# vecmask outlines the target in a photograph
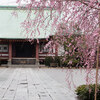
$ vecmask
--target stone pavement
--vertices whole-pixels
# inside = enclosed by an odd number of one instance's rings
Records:
[[[57,81],[52,78],[46,73],[41,69],[37,68],[0,68],[0,100],[76,100],[75,95],[76,94],[72,94],[74,93],[68,89],[61,84],[57,82]]]

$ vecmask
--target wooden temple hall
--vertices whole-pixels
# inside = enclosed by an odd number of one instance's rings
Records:
[[[41,32],[44,34],[36,35],[34,37],[34,42],[29,42],[29,40],[26,35],[26,34],[20,26],[20,23],[24,21],[26,17],[26,12],[23,12],[23,10],[19,10],[18,8],[14,7],[7,7],[3,6],[1,7],[0,8],[0,63],[3,64],[10,64],[8,65],[17,64],[44,64],[44,60],[46,56],[53,56],[57,55],[57,51],[56,53],[57,48],[53,48],[51,53],[49,53],[49,47],[48,49],[44,49],[45,44],[49,41],[46,40],[47,37],[51,38],[53,36],[50,36],[51,30],[52,29],[48,28],[47,33],[46,35],[43,29],[40,29],[40,33]],[[18,13],[18,17],[12,16],[12,13],[13,11]],[[49,11],[50,10],[46,9],[45,13],[49,13]],[[39,42],[38,44],[37,40],[38,38]]]

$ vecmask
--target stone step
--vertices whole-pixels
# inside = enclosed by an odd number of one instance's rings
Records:
[[[23,68],[21,67],[28,68],[38,68],[45,67],[45,65],[31,65],[25,64],[27,65],[22,65],[18,64],[20,65],[14,64],[11,65],[3,64],[2,63],[1,67],[16,67],[21,68],[19,67]]]

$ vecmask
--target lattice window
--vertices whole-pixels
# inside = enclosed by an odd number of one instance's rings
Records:
[[[2,45],[4,44],[0,45],[0,52],[8,52],[8,45]]]

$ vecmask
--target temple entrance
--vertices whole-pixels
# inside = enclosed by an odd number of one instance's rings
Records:
[[[12,45],[12,64],[36,64],[36,45],[34,44],[29,43],[31,42],[14,42]]]
[[[14,57],[18,57],[25,58],[23,57],[27,58],[25,57],[31,58],[35,58],[36,52],[36,48],[35,44],[31,44],[30,42],[15,42],[17,43],[13,43],[12,48],[12,52],[13,50],[12,55]]]

